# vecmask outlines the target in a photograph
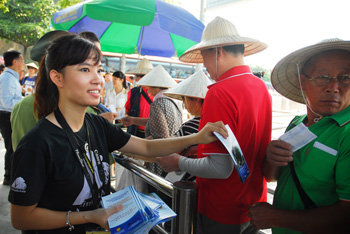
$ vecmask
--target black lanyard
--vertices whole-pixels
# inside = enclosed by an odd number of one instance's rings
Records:
[[[104,188],[106,179],[102,163],[99,156],[98,157],[98,152],[92,151],[88,148],[93,149],[92,141],[91,143],[90,138],[94,141],[93,133],[91,137],[89,129],[90,123],[86,124],[85,119],[84,120],[84,126],[87,127],[88,145],[87,149],[91,156],[91,160],[89,160],[85,152],[84,153],[85,149],[81,150],[82,151],[80,154],[78,142],[74,138],[74,133],[64,118],[58,107],[54,113],[57,121],[65,132],[72,147],[87,179],[87,181],[91,190],[93,200],[93,204],[96,208],[99,207],[102,189]],[[93,165],[93,158],[95,158],[97,165],[99,176],[102,182],[102,186],[100,190],[98,189],[96,181],[95,182],[95,177]],[[92,171],[90,175],[88,168]],[[87,168],[84,162],[85,161],[88,166]]]

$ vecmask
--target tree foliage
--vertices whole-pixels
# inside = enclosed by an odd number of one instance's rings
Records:
[[[82,2],[82,0],[59,0],[57,3],[60,9],[63,9],[76,4]]]
[[[0,38],[6,39],[17,43],[24,46],[25,49],[24,54],[26,54],[27,48],[31,46],[43,35],[50,30],[50,22],[52,15],[60,9],[67,7],[81,0],[66,1],[68,0],[61,0],[56,3],[54,0],[0,0]]]
[[[0,11],[7,12],[10,10],[6,7],[5,3],[6,5],[7,1],[7,0],[0,0]]]
[[[260,72],[264,72],[264,77],[263,75],[262,80],[266,81],[270,81],[271,79],[271,70],[265,68],[257,65],[253,65],[253,66],[251,65],[250,67],[253,73]]]

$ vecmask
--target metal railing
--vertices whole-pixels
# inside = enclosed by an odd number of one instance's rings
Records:
[[[162,177],[155,174],[149,171],[143,167],[137,164],[125,157],[112,153],[117,163],[124,167],[132,172],[137,175],[146,182],[163,193],[172,198],[172,209],[178,215],[173,219],[171,221],[171,234],[196,234],[196,226],[197,214],[196,210],[198,185],[196,183],[187,181],[180,181],[172,183]],[[158,225],[153,228],[153,230],[161,234],[169,234],[164,228]]]
[[[198,186],[196,183],[188,181],[179,181],[172,183],[162,177],[155,174],[149,171],[143,167],[130,160],[126,157],[121,156],[117,153],[113,153],[116,162],[132,172],[137,175],[147,183],[151,185],[155,188],[172,198],[172,209],[178,215],[173,219],[171,221],[171,234],[196,234],[197,232],[196,221],[197,223],[197,198]],[[162,226],[157,225],[152,229],[159,234],[169,234]],[[274,195],[274,190],[269,188],[268,189],[268,193]],[[259,234],[266,234],[265,230],[259,230]]]

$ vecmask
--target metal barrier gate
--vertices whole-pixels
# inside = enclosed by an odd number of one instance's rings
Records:
[[[172,198],[172,208],[177,215],[174,219],[171,220],[171,234],[196,234],[197,209],[196,207],[197,203],[197,196],[198,186],[196,183],[187,181],[180,181],[172,183],[161,177],[149,171],[141,166],[137,164],[125,157],[121,157],[117,154],[112,153],[116,161],[116,162],[140,177],[146,182],[162,192],[163,193]],[[169,234],[164,228],[158,225],[153,228],[153,230],[161,234]]]
[[[172,198],[172,209],[178,215],[173,219],[171,221],[171,234],[197,234],[196,226],[197,218],[197,198],[198,186],[196,183],[188,181],[179,181],[172,183],[165,179],[149,171],[143,167],[137,164],[130,160],[126,157],[121,156],[117,153],[113,153],[116,162],[140,177],[146,182],[162,192],[168,196]],[[159,225],[157,225],[152,229],[159,234],[169,234],[164,228]],[[259,234],[265,234],[266,232],[260,229]],[[268,193],[273,193],[275,192],[269,189]]]

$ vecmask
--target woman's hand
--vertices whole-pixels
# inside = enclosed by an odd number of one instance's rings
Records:
[[[85,219],[90,223],[94,223],[99,225],[103,228],[107,230],[109,230],[108,222],[108,218],[113,214],[123,209],[123,206],[121,205],[117,206],[115,206],[105,209],[106,208],[102,208],[90,211],[85,215]]]
[[[218,140],[216,136],[212,133],[215,132],[217,132],[221,134],[225,139],[228,137],[228,133],[226,128],[222,121],[217,121],[219,122],[212,123],[208,122],[205,126],[205,127],[201,129],[198,133],[192,135],[195,135],[197,141],[196,144],[207,144],[212,142]]]

